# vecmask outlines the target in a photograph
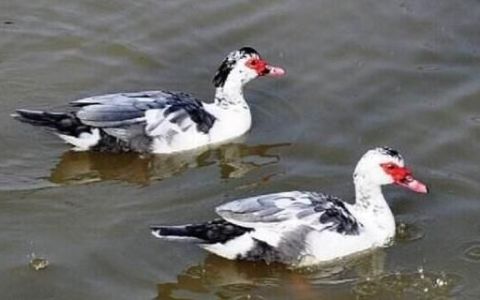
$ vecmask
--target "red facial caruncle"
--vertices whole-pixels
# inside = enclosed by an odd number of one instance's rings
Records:
[[[411,171],[405,167],[401,167],[394,163],[383,163],[379,165],[383,168],[385,173],[391,176],[395,184],[405,187],[419,193],[428,193],[428,189],[426,185],[419,181],[414,178]]]
[[[281,76],[285,74],[285,70],[279,67],[270,66],[266,61],[262,59],[257,56],[255,56],[246,61],[245,65],[249,68],[255,70],[259,76],[269,75],[270,76]]]

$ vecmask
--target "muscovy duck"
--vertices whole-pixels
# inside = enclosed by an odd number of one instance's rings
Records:
[[[256,261],[278,262],[297,267],[309,266],[331,261],[375,248],[388,246],[394,237],[396,228],[394,217],[382,193],[381,186],[394,183],[419,193],[428,193],[426,185],[415,179],[409,169],[405,167],[403,158],[397,151],[387,147],[371,149],[365,153],[356,166],[353,177],[355,186],[355,204],[349,204],[336,197],[316,192],[290,191],[251,197],[227,203],[216,208],[216,212],[221,218],[206,223],[175,226],[151,226],[151,233],[160,239],[192,242],[207,250],[225,258]]]
[[[227,141],[242,135],[251,128],[251,113],[243,94],[243,86],[253,79],[263,75],[276,76],[284,75],[285,71],[281,68],[268,65],[254,48],[244,47],[230,53],[221,64],[213,80],[216,89],[214,103],[204,103],[186,93],[166,91],[149,91],[111,94],[86,98],[71,102],[72,109],[68,112],[53,112],[19,109],[12,116],[21,121],[54,129],[58,136],[78,150],[90,150],[122,152],[127,151],[158,153],[170,153],[187,150]]]

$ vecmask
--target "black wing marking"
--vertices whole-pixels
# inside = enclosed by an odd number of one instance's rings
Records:
[[[93,127],[108,128],[127,128],[132,125],[146,122],[145,115],[145,111],[154,109],[163,110],[163,117],[166,118],[171,114],[176,113],[174,117],[169,120],[172,123],[179,123],[186,118],[191,119],[196,125],[199,132],[207,133],[213,125],[215,121],[215,117],[206,111],[203,106],[202,102],[188,94],[179,92],[161,91],[147,91],[149,92],[115,94],[93,97],[82,99],[72,102],[73,106],[82,107],[75,115],[85,124]]]
[[[197,124],[197,130],[204,133],[208,133],[210,129],[213,125],[215,121],[215,117],[206,111],[203,106],[203,103],[187,94],[182,93],[180,94],[176,93],[172,93],[172,98],[167,102],[168,107],[164,113],[165,117],[174,112],[182,111],[169,121],[175,123],[180,123],[188,116],[193,122]]]
[[[322,212],[319,218],[319,222],[323,224],[327,225],[327,229],[335,231],[339,233],[351,235],[355,235],[359,234],[359,224],[355,218],[346,207],[342,200],[336,197],[328,195],[318,194],[314,193],[318,197],[311,200],[314,207],[314,211],[318,212]]]
[[[318,231],[327,230],[334,231],[342,234],[355,235],[359,233],[360,224],[350,212],[342,201],[338,198],[328,195],[310,192],[299,192],[295,191],[291,192],[278,193],[243,199],[231,202],[218,207],[216,211],[224,219],[237,225],[252,228],[265,228],[281,235],[277,228],[279,223],[288,222],[291,230],[302,225],[307,225]]]

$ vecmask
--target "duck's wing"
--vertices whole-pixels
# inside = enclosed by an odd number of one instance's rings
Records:
[[[300,227],[304,228],[307,227],[317,231],[331,231],[347,235],[354,235],[358,234],[360,225],[342,201],[335,197],[319,193],[309,192],[291,191],[293,192],[287,192],[263,195],[234,201],[217,207],[216,212],[224,219],[234,224],[245,227],[264,231],[282,235],[295,230]]]
[[[73,101],[72,105],[80,108],[76,113],[77,118],[84,124],[93,127],[104,129],[107,133],[120,139],[127,140],[133,135],[138,135],[139,131],[150,137],[157,137],[187,130],[192,127],[202,133],[208,133],[216,119],[205,110],[201,101],[185,93],[164,91],[147,91],[134,93],[122,93],[91,97]]]

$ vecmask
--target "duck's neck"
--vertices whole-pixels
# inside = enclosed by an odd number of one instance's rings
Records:
[[[371,229],[377,232],[379,239],[383,239],[387,240],[393,238],[395,231],[395,221],[392,213],[382,193],[381,186],[372,182],[367,177],[360,174],[354,174],[355,194],[355,202],[354,207],[357,212],[359,217],[363,218],[362,223],[375,227]]]
[[[243,93],[243,84],[239,81],[227,80],[224,85],[216,88],[215,97],[214,101],[216,105],[220,107],[225,109],[234,108],[239,108],[248,109],[248,105],[245,100]]]
[[[367,177],[360,175],[356,174],[354,175],[355,195],[355,201],[356,199],[355,206],[366,211],[374,210],[375,207],[388,208],[388,206],[385,200],[380,186],[371,182]]]

